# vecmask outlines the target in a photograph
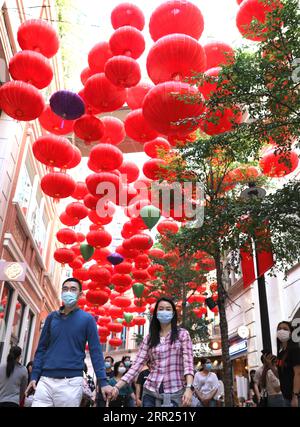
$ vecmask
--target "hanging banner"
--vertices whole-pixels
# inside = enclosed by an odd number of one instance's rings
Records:
[[[256,277],[255,276],[254,261],[251,242],[249,242],[243,246],[244,247],[240,249],[241,262],[241,266],[243,278],[243,282],[244,288],[248,287],[254,282]]]

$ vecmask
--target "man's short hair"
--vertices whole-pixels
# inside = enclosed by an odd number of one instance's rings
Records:
[[[107,359],[111,359],[112,364],[114,364],[114,358],[113,357],[108,355],[108,356],[105,357],[105,361]]]
[[[71,277],[67,279],[62,283],[62,288],[64,284],[68,282],[74,282],[78,284],[80,292],[82,291],[82,286],[81,282],[78,279]]]

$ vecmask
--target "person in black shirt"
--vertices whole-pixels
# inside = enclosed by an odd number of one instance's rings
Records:
[[[106,356],[104,359],[106,372],[107,380],[108,381],[112,378],[114,377],[114,360],[112,356]],[[106,406],[106,402],[104,400],[101,391],[100,393],[98,388],[97,390],[96,399],[96,406],[99,407],[104,407]]]
[[[300,397],[300,350],[299,343],[293,342],[293,328],[290,322],[284,321],[278,324],[277,329],[277,363],[281,390],[287,406],[294,407],[299,407]]]
[[[148,365],[145,365],[143,369],[138,376],[136,383],[135,382],[136,388],[136,406],[138,407],[142,406],[142,398],[143,388],[144,384],[148,377],[150,373],[150,371]]]
[[[256,383],[254,379],[256,372],[254,369],[250,371],[249,391],[249,396],[250,398],[256,406],[258,405],[260,393],[259,387]]]

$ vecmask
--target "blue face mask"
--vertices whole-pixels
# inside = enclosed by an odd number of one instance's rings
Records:
[[[161,311],[157,311],[157,315],[156,315],[159,322],[163,324],[167,324],[171,322],[174,316],[174,313],[172,311],[162,310]]]
[[[124,363],[125,367],[130,367],[131,366],[131,362],[129,361],[125,361]]]
[[[207,363],[206,365],[205,363],[205,369],[209,371],[212,369],[212,364],[211,363]]]
[[[66,307],[70,307],[76,304],[76,303],[78,299],[78,294],[73,292],[67,291],[66,292],[62,292],[61,297],[61,298],[63,302]]]
[[[105,362],[105,368],[107,369],[111,368],[111,363],[109,362]]]

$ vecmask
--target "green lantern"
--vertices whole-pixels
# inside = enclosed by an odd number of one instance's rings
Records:
[[[124,313],[123,315],[126,322],[126,323],[130,323],[131,322],[133,318],[133,314],[124,312]]]
[[[161,214],[160,210],[154,206],[150,205],[148,206],[144,206],[140,211],[140,215],[143,220],[145,224],[150,230],[156,225],[160,218]]]
[[[93,255],[95,250],[94,247],[91,246],[87,244],[84,243],[80,245],[80,250],[81,254],[85,261],[88,261]]]
[[[134,295],[138,298],[141,298],[143,294],[145,286],[141,283],[135,283],[132,287]]]

